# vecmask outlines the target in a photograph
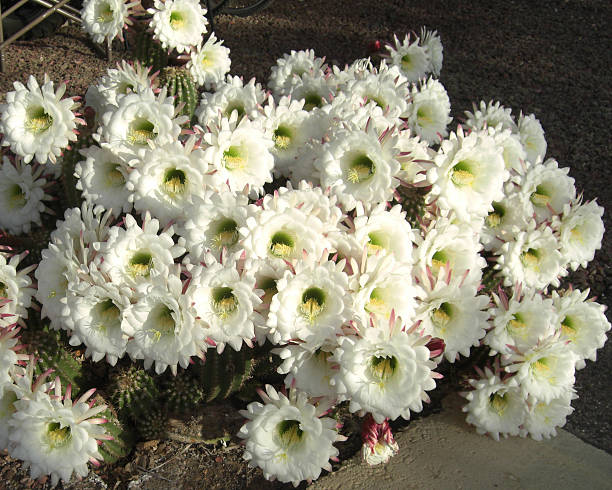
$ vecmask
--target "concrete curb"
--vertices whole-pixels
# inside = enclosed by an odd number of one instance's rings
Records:
[[[467,425],[460,407],[464,404],[458,395],[452,395],[443,401],[443,409],[441,413],[416,421],[395,436],[401,451],[386,465],[370,467],[361,462],[361,454],[357,455],[343,465],[341,469],[315,483],[312,488],[319,490],[372,489],[488,489],[492,488],[509,489],[564,489],[587,488],[591,490],[612,488],[612,456],[587,444],[564,430],[559,430],[557,437],[539,442],[528,438],[513,437],[496,441],[489,437],[478,435],[473,427]]]

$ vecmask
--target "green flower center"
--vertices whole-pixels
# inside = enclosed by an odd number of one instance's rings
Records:
[[[121,164],[112,162],[107,162],[105,165],[106,169],[105,176],[105,182],[108,187],[122,187],[125,183],[125,179],[124,175],[120,172]]]
[[[376,105],[383,109],[383,110],[387,108],[388,104],[379,96],[373,95],[367,95],[366,98],[368,101],[372,101],[376,103]]]
[[[520,257],[522,262],[525,267],[537,270],[541,259],[539,250],[531,248],[526,251],[522,253]]]
[[[96,20],[101,23],[107,23],[112,21],[114,16],[114,12],[111,7],[110,3],[102,3],[98,10],[98,16]]]
[[[25,193],[21,187],[17,184],[12,184],[8,189],[8,203],[9,209],[14,209],[23,208],[26,203],[26,197]]]
[[[431,124],[433,120],[433,116],[432,113],[431,108],[427,107],[420,107],[417,111],[417,124],[422,127],[424,127]]]
[[[444,302],[435,310],[431,314],[431,318],[433,325],[443,333],[445,333],[448,326],[452,318],[453,314],[453,309],[451,303]]]
[[[302,297],[302,301],[299,306],[299,311],[304,318],[310,323],[314,323],[316,319],[324,309],[326,297],[325,292],[321,289],[317,287],[310,287],[303,292]]]
[[[398,366],[397,358],[394,356],[389,357],[385,356],[373,356],[370,360],[369,368],[372,375],[379,383],[383,383],[393,376]]]
[[[524,338],[528,333],[527,324],[522,314],[517,313],[513,315],[511,320],[507,323],[506,328],[511,335],[515,336],[519,336]]]
[[[146,119],[142,118],[137,118],[129,126],[127,137],[127,139],[130,144],[144,146],[148,144],[148,141],[153,140],[157,137],[157,133],[154,132],[155,127],[153,123]]]
[[[128,263],[128,272],[134,277],[148,277],[153,266],[153,258],[151,253],[147,251],[139,251],[134,253]]]
[[[278,292],[276,285],[276,279],[269,277],[259,279],[258,288],[263,290],[264,294],[261,299],[264,304],[270,304],[273,296]]]
[[[300,428],[300,422],[296,420],[283,420],[277,424],[276,429],[281,446],[286,449],[300,443],[304,434],[304,433]]]
[[[486,219],[486,224],[491,228],[497,228],[501,223],[504,216],[506,212],[504,207],[499,203],[494,202],[492,205],[493,211],[489,213]]]
[[[350,183],[357,184],[370,179],[375,174],[375,164],[366,154],[360,154],[352,160],[347,171],[347,179]]]
[[[35,134],[40,134],[48,130],[53,125],[53,117],[46,112],[42,106],[36,106],[30,107],[26,110],[26,116],[25,129]]]
[[[317,93],[309,93],[305,95],[305,102],[304,109],[309,112],[315,108],[319,108],[323,105],[322,96]]]
[[[562,332],[565,336],[571,340],[575,340],[578,330],[578,323],[575,318],[569,316],[565,316],[561,323],[561,328]]]
[[[446,264],[451,262],[448,254],[445,250],[441,250],[434,253],[432,257],[432,265],[435,270],[446,266]]]
[[[4,282],[0,281],[0,298],[7,298],[8,296],[8,288],[6,284]]]
[[[4,422],[6,418],[16,412],[16,409],[14,405],[18,398],[16,394],[13,390],[5,389],[4,394],[0,400],[0,421]]]
[[[213,309],[218,317],[223,320],[224,320],[231,316],[238,308],[238,302],[231,287],[215,287],[212,292],[212,303]]]
[[[134,85],[126,81],[121,81],[117,90],[119,93],[123,94],[127,94],[129,90],[130,91],[134,91]]]
[[[489,404],[492,409],[500,416],[504,413],[507,407],[509,402],[509,398],[507,394],[500,395],[496,393],[489,396]]]
[[[154,320],[154,327],[148,331],[153,334],[154,341],[158,342],[163,337],[167,337],[174,336],[176,324],[172,314],[172,310],[164,304],[159,304],[153,309],[152,313]]]
[[[551,368],[554,363],[552,359],[546,357],[542,357],[533,362],[530,367],[531,371],[536,375],[540,377],[548,378],[554,374]]]
[[[98,329],[105,333],[109,329],[115,329],[120,328],[120,310],[111,299],[107,299],[100,302],[94,307],[94,311],[99,321]]]
[[[551,197],[551,193],[546,189],[544,185],[541,184],[537,186],[535,191],[531,194],[530,199],[533,204],[538,207],[546,207],[550,203]]]
[[[293,131],[289,127],[284,125],[280,125],[274,132],[274,136],[275,148],[278,150],[284,150],[288,149],[291,144],[293,136]]]
[[[389,312],[386,304],[384,300],[384,288],[374,288],[370,295],[369,302],[365,306],[365,310],[370,313],[375,313],[381,315],[385,315]]]
[[[61,427],[61,424],[57,422],[52,422],[47,424],[46,439],[50,449],[55,449],[63,447],[70,443],[72,437],[71,430],[69,426]]]
[[[172,29],[175,30],[181,29],[185,23],[184,15],[180,12],[175,10],[171,12],[170,16],[170,20],[169,22]]]
[[[413,65],[413,61],[410,55],[409,54],[405,54],[401,59],[400,63],[403,70],[408,71],[412,69]]]
[[[221,249],[224,247],[229,248],[237,243],[239,236],[237,223],[232,218],[222,218],[214,223],[212,227],[215,233],[212,239],[213,245],[216,249]]]
[[[225,167],[230,171],[238,170],[243,169],[246,165],[246,158],[242,149],[240,146],[230,146],[223,154],[223,158]]]
[[[240,119],[245,115],[246,111],[243,103],[239,101],[231,101],[228,105],[225,111],[225,115],[229,118],[234,110],[235,111],[236,111],[238,115],[238,119]]]
[[[467,160],[463,160],[456,164],[453,168],[451,174],[451,180],[456,186],[460,187],[471,186],[475,180],[474,169],[473,170],[474,164]]]
[[[271,238],[269,246],[269,250],[272,255],[276,257],[285,259],[290,257],[295,247],[295,242],[292,236],[288,232],[284,231],[275,232]]]
[[[184,171],[176,168],[166,170],[164,174],[162,184],[163,189],[169,196],[173,198],[181,194],[186,190],[187,184],[187,179],[186,175]]]
[[[374,231],[369,233],[368,234],[368,238],[367,249],[369,254],[373,255],[377,253],[382,250],[385,250],[389,248],[389,238],[387,234],[380,231]]]

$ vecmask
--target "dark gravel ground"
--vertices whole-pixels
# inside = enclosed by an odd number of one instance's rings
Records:
[[[567,166],[586,199],[596,199],[607,209],[604,219],[607,229],[611,229],[612,181],[610,128],[612,124],[612,42],[612,5],[609,1],[587,0],[562,1],[544,0],[538,2],[503,0],[483,2],[458,2],[450,0],[426,0],[373,2],[366,0],[299,0],[288,2],[277,0],[265,11],[246,19],[222,16],[217,19],[216,32],[232,50],[232,72],[265,82],[276,59],[289,50],[312,48],[331,62],[343,65],[368,54],[368,47],[375,40],[387,40],[423,26],[439,31],[444,47],[444,63],[441,80],[449,92],[456,121],[479,100],[498,100],[518,113],[534,113],[544,126],[548,143],[548,156],[557,159],[561,166]],[[16,43],[5,52],[6,73],[0,75],[0,94],[10,90],[13,79],[25,80],[30,73],[40,78],[47,71],[55,81],[68,80],[70,94],[77,95],[110,64],[96,55],[86,37],[76,27],[64,27],[58,34],[42,40]],[[612,398],[609,377],[612,367],[612,343],[598,352],[598,360],[577,373],[576,385],[580,398],[573,403],[575,410],[564,428],[592,444],[612,454]],[[261,479],[251,472],[230,451],[217,457],[232,464],[218,472],[209,466],[198,473],[200,480],[182,480],[186,488],[206,486],[221,488],[261,487]],[[579,271],[570,278],[574,286],[581,289],[590,288],[600,303],[609,304],[611,295],[610,255],[612,242],[609,232],[588,271]],[[172,487],[160,479],[158,488]],[[5,480],[5,472],[0,468],[0,478]],[[171,453],[181,446],[165,449]]]

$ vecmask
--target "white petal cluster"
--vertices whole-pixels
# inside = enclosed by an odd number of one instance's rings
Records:
[[[80,11],[83,28],[91,37],[94,42],[99,43],[106,41],[110,42],[117,37],[123,40],[122,31],[128,21],[128,17],[130,13],[129,9],[137,4],[137,2],[128,3],[124,0],[85,0]]]
[[[224,78],[230,70],[231,62],[230,55],[230,49],[223,45],[223,40],[217,38],[213,32],[203,45],[199,45],[196,50],[190,53],[190,59],[186,66],[187,69],[197,84],[207,89],[215,88]]]
[[[423,27],[420,37],[416,36],[412,42],[410,35],[406,35],[402,42],[394,34],[394,45],[390,44],[386,46],[391,62],[400,69],[402,74],[411,82],[415,82],[422,79],[428,74],[439,75],[442,66],[443,52],[442,44],[436,31],[428,31]]]
[[[187,51],[193,46],[200,45],[203,36],[207,31],[208,21],[206,17],[207,9],[196,0],[155,0],[153,8],[147,10],[152,15],[151,26],[154,32],[154,38],[160,41],[162,47],[170,50],[175,49],[180,53]]]
[[[31,74],[26,86],[19,82],[14,82],[15,91],[7,92],[6,97],[6,104],[0,104],[0,133],[3,134],[2,146],[9,146],[14,153],[22,157],[27,164],[34,158],[41,164],[49,162],[54,163],[71,141],[76,141],[77,136],[75,132],[77,122],[82,122],[73,111],[77,105],[72,98],[62,98],[66,89],[66,85],[62,84],[54,91],[53,82],[45,75],[42,87]]]

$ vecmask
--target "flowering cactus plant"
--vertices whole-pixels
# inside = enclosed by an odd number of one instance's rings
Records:
[[[4,247],[0,260],[0,395],[3,408],[0,445],[31,467],[32,477],[50,473],[53,482],[87,474],[86,462],[112,461],[129,453],[132,436],[124,419],[136,423],[141,437],[164,435],[164,411],[192,408],[262,381],[253,365],[271,363],[282,386],[265,385],[261,402],[252,402],[241,413],[248,419],[237,435],[245,441],[244,459],[262,468],[265,477],[295,484],[317,478],[339,454],[334,444],[347,436],[334,416],[341,407],[363,418],[363,457],[370,465],[385,462],[398,451],[388,422],[420,412],[442,376],[439,369],[485,349],[491,360],[476,359],[465,383],[467,421],[494,438],[510,435],[550,437],[572,411],[574,373],[602,347],[611,324],[585,290],[559,289],[561,277],[591,261],[603,238],[602,208],[593,201],[584,203],[566,169],[547,156],[543,130],[535,115],[514,115],[498,102],[482,102],[466,115],[465,125],[450,129],[450,100],[438,77],[442,66],[442,44],[435,30],[392,42],[381,60],[361,59],[344,68],[330,65],[310,51],[288,53],[272,68],[268,87],[230,75],[229,50],[212,34],[205,41],[206,14],[196,1],[155,1],[147,49],[175,50],[181,84],[199,86],[199,103],[191,120],[181,112],[186,103],[168,93],[173,77],[157,77],[146,65],[124,62],[102,75],[86,94],[88,124],[74,111],[77,103],[46,79],[42,89],[34,78],[7,95],[0,120],[3,146],[0,225]],[[84,5],[84,15],[97,8],[94,22],[116,22],[110,2],[95,7]],[[108,380],[94,380],[83,366],[108,363]],[[108,398],[87,402],[100,381]],[[85,26],[95,36],[114,36],[113,31]],[[45,214],[51,207],[61,214],[54,227]],[[36,260],[22,268],[26,248]],[[86,393],[72,403],[72,387]],[[54,381],[45,381],[53,369],[58,374]],[[57,175],[65,187],[51,185]]]

